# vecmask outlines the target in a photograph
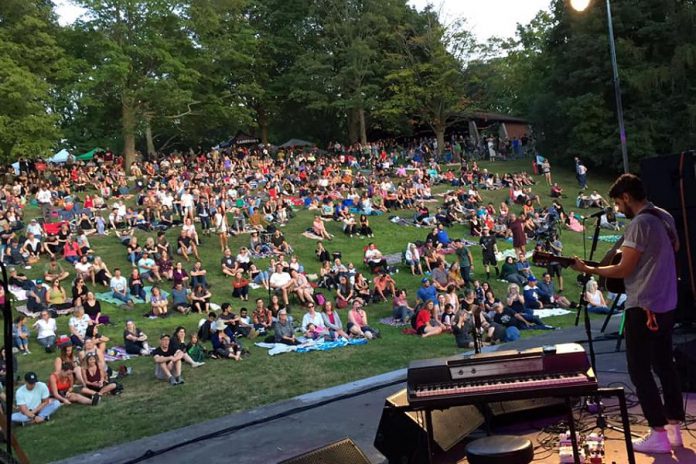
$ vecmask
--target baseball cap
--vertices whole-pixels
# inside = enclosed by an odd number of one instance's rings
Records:
[[[529,282],[535,282],[537,281],[536,277],[532,276],[531,275],[528,279]]]
[[[424,277],[425,278],[422,278],[421,282],[424,283],[429,282],[429,279]]]
[[[25,381],[29,384],[34,384],[38,382],[38,378],[36,373],[32,372],[27,372],[24,377]]]

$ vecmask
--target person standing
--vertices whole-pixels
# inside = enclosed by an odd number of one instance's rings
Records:
[[[464,282],[464,285],[469,286],[472,281],[472,277],[471,275],[474,270],[474,264],[472,255],[470,250],[460,241],[455,240],[455,245],[456,249],[455,253],[459,264],[460,272],[462,278]]]
[[[680,423],[685,420],[679,377],[672,356],[672,333],[677,303],[677,283],[675,253],[679,248],[674,219],[669,213],[648,201],[641,179],[633,174],[622,174],[611,187],[609,195],[615,202],[619,210],[632,220],[626,228],[621,247],[621,258],[618,264],[606,266],[589,266],[576,257],[573,268],[578,271],[610,278],[624,278],[627,297],[625,315],[626,356],[629,375],[633,383],[645,417],[651,429],[648,435],[633,442],[634,450],[643,453],[671,453],[671,446],[683,446]],[[661,381],[662,399],[653,376],[653,371]]]
[[[479,240],[479,244],[482,250],[483,264],[485,268],[486,275],[488,281],[490,278],[490,266],[493,265],[496,272],[496,277],[499,277],[500,273],[497,264],[496,254],[498,253],[496,237],[490,234],[490,229],[488,226],[484,226],[482,230],[482,235]]]

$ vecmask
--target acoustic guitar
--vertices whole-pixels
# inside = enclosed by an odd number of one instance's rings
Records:
[[[565,268],[572,266],[575,262],[573,258],[558,256],[551,253],[539,251],[535,251],[531,260],[535,264],[541,266],[547,265],[551,263],[556,263]],[[611,278],[607,278],[600,276],[598,283],[599,288],[613,293],[620,294],[626,293],[623,279]],[[621,251],[612,249],[604,258],[601,262],[583,261],[589,266],[606,266],[619,263],[621,259]]]

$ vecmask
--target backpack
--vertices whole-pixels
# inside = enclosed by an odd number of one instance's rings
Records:
[[[314,296],[315,299],[318,305],[322,306],[326,303],[326,299],[322,293],[320,292],[316,292]]]
[[[198,336],[199,340],[204,341],[209,341],[211,338],[211,322],[206,320],[203,324],[200,325],[198,332]]]

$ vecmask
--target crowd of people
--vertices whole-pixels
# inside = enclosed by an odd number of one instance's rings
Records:
[[[27,313],[39,315],[34,323],[22,314],[15,320],[13,336],[18,353],[29,356],[33,338],[45,351],[60,353],[46,385],[33,372],[27,373],[13,420],[39,423],[63,404],[98,405],[103,394],[118,394],[123,390],[105,359],[110,346],[123,346],[128,355],[152,356],[156,377],[174,386],[184,383],[183,369],[201,367],[209,358],[242,360],[249,352],[244,344],[260,336],[267,342],[288,345],[356,338],[375,339],[382,335],[365,308],[377,302],[391,301],[394,321],[409,324],[420,337],[452,333],[458,347],[470,347],[474,342],[497,343],[515,339],[523,329],[552,329],[534,314],[535,308],[575,306],[564,296],[560,266],[552,262],[538,281],[527,259],[527,243],[554,254],[561,254],[560,229],[572,226],[573,212],[566,213],[557,199],[546,205],[546,194],[539,193],[534,178],[525,172],[497,174],[466,160],[449,166],[435,159],[432,140],[402,150],[390,141],[349,147],[332,144],[330,152],[281,150],[271,155],[265,148],[195,151],[134,163],[125,171],[122,158],[106,150],[90,162],[51,166],[22,160],[18,173],[7,172],[0,193],[0,240],[4,262],[10,266],[9,286],[25,296]],[[146,310],[145,316],[154,320],[195,313],[202,319],[197,330],[189,334],[181,325],[152,344],[133,316],[124,325],[122,339],[110,340],[99,330],[111,322],[107,303]],[[378,248],[370,218],[383,213],[396,214],[403,225],[425,228],[424,240],[406,244],[400,260],[392,261]],[[301,262],[283,229],[299,209],[313,210],[314,218],[307,232],[317,237],[316,262]],[[341,253],[326,250],[338,229],[349,238],[365,239],[362,263],[343,262]],[[100,249],[91,245],[94,237],[121,244],[123,260],[108,264]],[[395,278],[401,266],[423,280],[413,300]],[[201,257],[201,243],[211,239],[220,252],[219,268],[206,268]],[[485,202],[481,191],[507,189],[510,197],[498,206]],[[498,242],[511,237],[515,253],[500,264]],[[471,235],[466,239],[451,238],[447,229],[454,224],[465,224]],[[496,296],[490,283],[494,270],[495,278],[509,283],[506,295]],[[245,309],[252,288],[262,288],[270,298],[255,298],[252,310]],[[213,304],[213,292],[230,296],[240,304]],[[474,278],[479,247],[487,280]],[[66,313],[69,335],[60,336],[56,319]],[[230,289],[213,288],[210,276],[224,276]],[[248,237],[248,244],[232,250],[229,237]],[[432,190],[438,183],[447,187],[440,203]],[[43,264],[41,276],[32,280],[26,274]],[[603,298],[591,304],[600,309],[606,306]],[[35,218],[28,213],[30,204],[37,206]],[[549,172],[550,196],[555,195]]]

